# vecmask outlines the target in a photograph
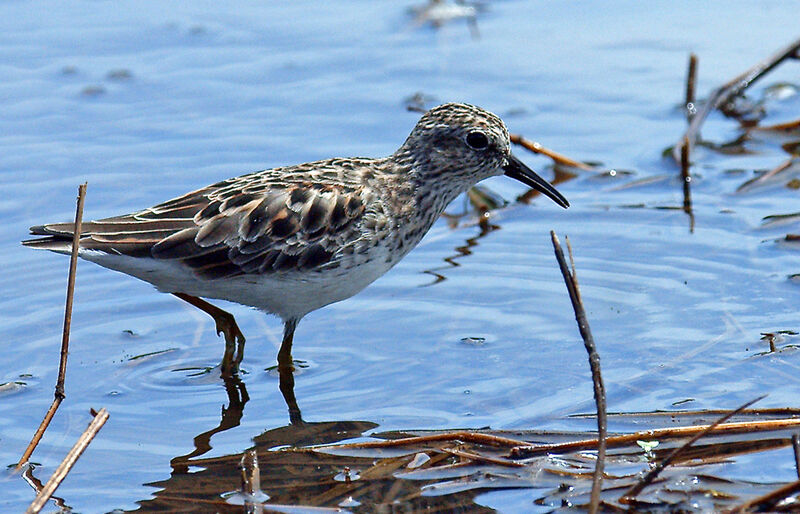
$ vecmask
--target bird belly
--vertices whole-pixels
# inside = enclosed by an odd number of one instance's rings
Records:
[[[159,291],[169,293],[182,293],[194,296],[232,301],[278,315],[284,320],[292,318],[298,319],[310,312],[326,305],[340,301],[355,295],[390,269],[396,261],[387,262],[387,258],[374,258],[358,264],[329,270],[242,275],[218,279],[205,279],[198,276],[179,261],[132,257],[90,250],[80,250],[81,257],[107,268],[127,274],[154,285]]]

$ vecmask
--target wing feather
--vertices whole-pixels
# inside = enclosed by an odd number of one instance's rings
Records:
[[[298,270],[318,269],[335,263],[342,255],[341,242],[358,239],[369,194],[365,186],[354,181],[330,180],[314,183],[306,173],[289,174],[286,169],[260,172],[221,182],[135,213],[83,223],[81,247],[116,254],[179,261],[204,278],[212,279],[247,274],[289,273]],[[31,228],[31,234],[47,238],[25,242],[31,246],[52,249],[55,242],[72,238],[73,223],[54,223]],[[322,160],[319,166],[331,165]]]

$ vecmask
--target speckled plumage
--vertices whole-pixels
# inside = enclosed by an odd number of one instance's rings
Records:
[[[540,190],[565,208],[568,204],[563,197],[510,154],[508,133],[502,121],[491,112],[465,104],[444,104],[425,113],[402,146],[389,157],[375,159],[359,158],[337,158],[261,171],[229,179],[135,213],[84,223],[80,247],[80,256],[154,284],[161,291],[197,297],[219,298],[245,304],[279,315],[286,324],[290,346],[295,323],[309,312],[357,293],[392,267],[419,242],[451,200],[480,180],[503,172]],[[68,253],[73,223],[56,223],[31,228],[32,234],[45,237],[24,242],[28,246]]]

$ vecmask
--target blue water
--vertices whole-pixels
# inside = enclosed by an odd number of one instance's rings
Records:
[[[768,392],[761,406],[798,407],[800,353],[792,349],[766,356],[760,332],[797,329],[798,285],[786,277],[800,271],[796,251],[773,242],[798,225],[760,228],[763,216],[800,211],[797,191],[777,184],[738,195],[734,190],[757,170],[773,168],[789,157],[772,138],[750,140],[751,155],[725,155],[699,148],[693,158],[694,233],[683,211],[658,208],[683,203],[677,167],[661,154],[685,129],[682,101],[688,52],[699,54],[699,96],[797,37],[798,2],[569,3],[509,1],[488,3],[478,16],[476,39],[463,19],[438,28],[415,25],[405,3],[362,1],[338,5],[315,2],[38,2],[5,1],[0,6],[0,292],[0,384],[0,445],[0,464],[15,464],[51,401],[56,374],[68,259],[20,247],[30,225],[73,218],[76,185],[88,180],[87,219],[136,210],[224,178],[259,169],[335,156],[390,154],[402,142],[420,115],[406,111],[403,100],[420,91],[435,101],[467,101],[499,113],[511,129],[573,158],[602,162],[602,169],[631,170],[609,178],[586,172],[558,187],[573,204],[567,212],[542,199],[495,212],[491,221],[501,228],[481,237],[453,267],[444,261],[481,233],[472,214],[453,230],[443,219],[404,261],[358,296],[309,315],[298,327],[294,355],[310,364],[296,379],[296,396],[307,421],[362,420],[379,424],[378,430],[474,427],[549,429],[575,428],[566,415],[593,410],[588,366],[547,232],[569,235],[590,323],[601,354],[611,411],[651,411],[691,397],[685,408],[729,408]],[[214,375],[194,377],[179,368],[214,366],[223,350],[209,317],[148,285],[87,263],[79,264],[65,400],[33,457],[37,477],[45,481],[89,422],[88,408],[107,407],[111,418],[56,493],[78,512],[132,509],[156,491],[146,483],[168,478],[170,458],[191,452],[194,436],[217,425],[228,395]],[[250,447],[254,436],[289,422],[276,377],[264,370],[273,363],[280,339],[280,321],[240,306],[228,305],[248,339],[243,378],[250,396],[240,426],[214,435],[209,456],[238,453]],[[0,477],[0,503],[5,511],[23,511],[34,495],[20,477]],[[714,113],[703,128],[704,138],[722,143],[739,135],[736,124]],[[770,122],[798,118],[800,94],[769,102]],[[753,88],[754,99],[777,81],[798,82],[798,64],[788,63]],[[525,191],[522,185],[497,177],[484,184],[510,201]],[[501,510],[519,508],[519,493],[492,492],[485,503]],[[549,160],[517,149],[517,155],[549,178]],[[784,466],[771,479],[792,480],[792,467]],[[446,279],[431,286],[433,268]],[[457,200],[450,211],[460,213],[465,202]],[[464,344],[469,337],[486,339],[482,344]],[[648,186],[635,181],[662,177]]]

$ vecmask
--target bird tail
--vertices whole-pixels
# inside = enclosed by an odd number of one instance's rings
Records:
[[[72,239],[74,231],[74,223],[55,223],[53,224],[34,226],[30,228],[31,235],[44,236],[36,238],[22,241],[22,245],[30,248],[53,251],[58,253],[71,254]]]

